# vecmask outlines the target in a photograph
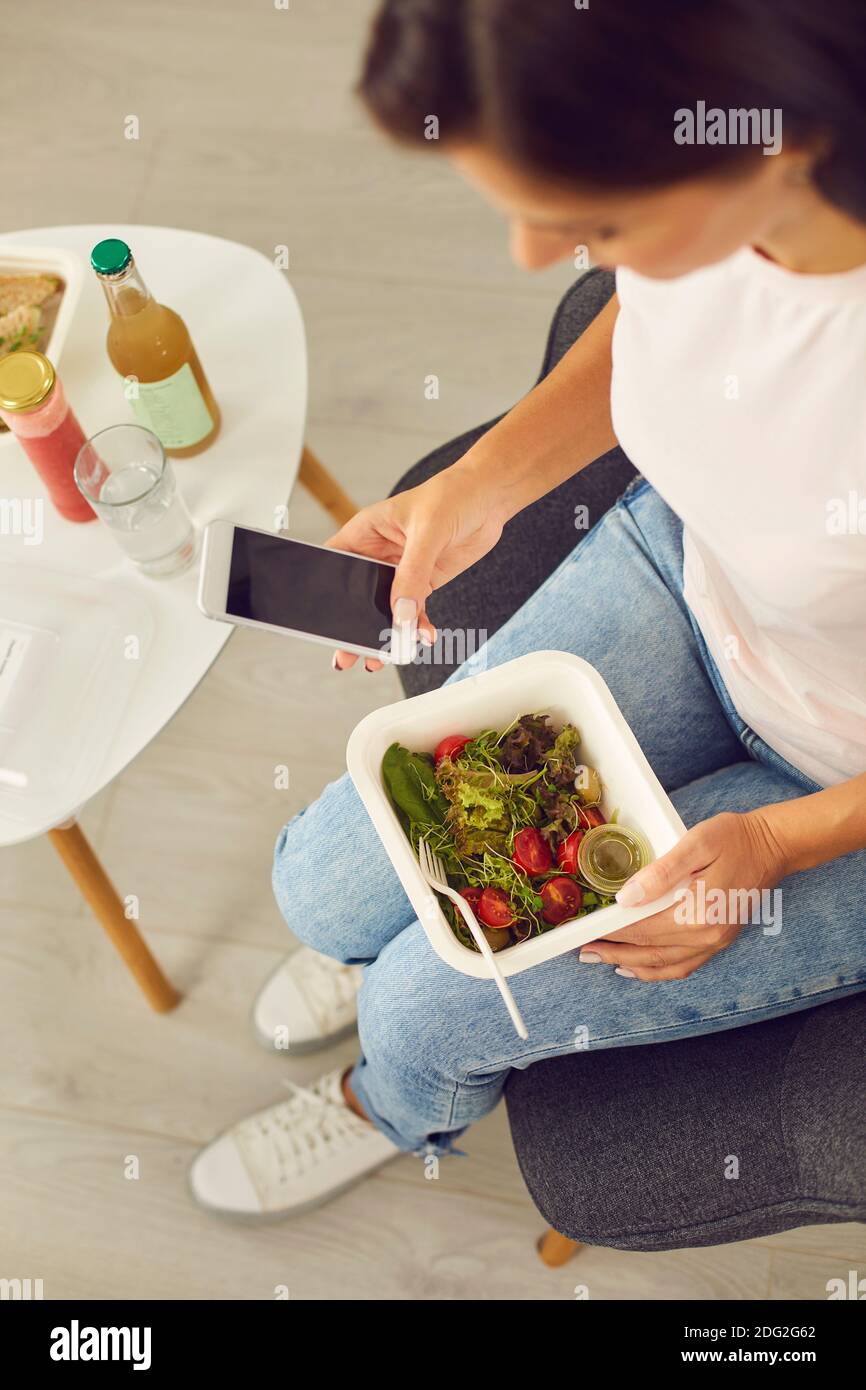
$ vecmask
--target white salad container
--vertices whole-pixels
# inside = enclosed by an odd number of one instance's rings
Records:
[[[616,811],[618,822],[643,832],[657,858],[671,849],[687,829],[664,791],[602,677],[587,661],[569,653],[554,650],[532,653],[426,693],[376,709],[358,723],[347,742],[348,771],[433,948],[444,961],[463,973],[488,979],[489,970],[481,954],[464,946],[455,936],[435,894],[429,888],[384,787],[381,772],[383,754],[396,741],[411,751],[432,753],[439,741],[448,734],[475,735],[486,729],[502,729],[522,713],[548,713],[557,732],[568,721],[581,732],[581,761],[599,770],[604,789],[601,808],[607,819]],[[516,973],[616,931],[649,914],[646,905],[628,908],[613,904],[496,953],[496,962],[505,976]],[[653,913],[676,901],[673,890],[650,906]]]

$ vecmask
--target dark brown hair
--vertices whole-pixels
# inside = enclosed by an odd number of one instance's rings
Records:
[[[709,172],[722,172],[761,153],[755,146],[675,143],[674,112],[703,101],[710,107],[781,110],[783,142],[794,147],[817,138],[823,151],[813,172],[816,184],[830,201],[866,222],[866,0],[589,0],[588,8],[578,9],[573,0],[383,0],[375,19],[359,85],[361,99],[380,126],[401,142],[438,147],[425,131],[429,116],[438,118],[438,146],[478,138],[523,168],[580,186],[625,189],[658,187]]]

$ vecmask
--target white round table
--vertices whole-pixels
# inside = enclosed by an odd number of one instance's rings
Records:
[[[88,264],[91,247],[105,236],[126,240],[152,295],[182,314],[222,411],[222,429],[214,445],[195,458],[173,460],[178,483],[197,527],[218,516],[277,531],[301,461],[307,393],[307,365],[304,327],[297,299],[285,275],[261,253],[247,246],[197,232],[156,226],[49,226],[0,236],[0,269],[4,246],[63,247],[84,261],[82,292],[56,366],[85,434],[134,418],[105,349],[108,313],[103,293]],[[44,541],[27,545],[22,536],[0,534],[0,559],[88,576],[109,585],[129,586],[148,604],[153,620],[153,635],[130,700],[94,771],[83,801],[105,788],[162,729],[197,686],[234,630],[230,625],[206,619],[196,607],[197,564],[177,579],[153,580],[140,575],[121,554],[107,529],[98,521],[80,525],[65,521],[44,501]],[[42,804],[32,821],[0,814],[0,847],[47,832],[153,1005],[163,1011],[178,1001],[133,923],[126,921],[119,900],[73,818],[83,802],[65,805],[62,790],[53,805]],[[14,436],[0,435],[0,492],[5,499],[46,496],[37,475]]]

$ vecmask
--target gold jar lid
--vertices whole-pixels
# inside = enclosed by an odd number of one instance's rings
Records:
[[[50,394],[55,384],[56,376],[53,365],[42,353],[32,350],[22,350],[0,357],[0,409],[12,411],[25,411],[40,405]]]

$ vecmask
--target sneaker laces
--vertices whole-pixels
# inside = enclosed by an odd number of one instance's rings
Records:
[[[362,970],[359,966],[347,966],[338,961],[310,949],[304,949],[297,960],[290,958],[289,966],[305,996],[320,1031],[324,1034],[330,1031],[344,1018],[346,1009],[353,1004],[359,987]]]
[[[348,1107],[342,1095],[341,1071],[327,1073],[310,1088],[283,1079],[291,1093],[290,1097],[241,1123],[236,1138],[246,1160],[250,1174],[260,1191],[275,1183],[284,1183],[331,1156],[334,1151],[375,1130]]]

